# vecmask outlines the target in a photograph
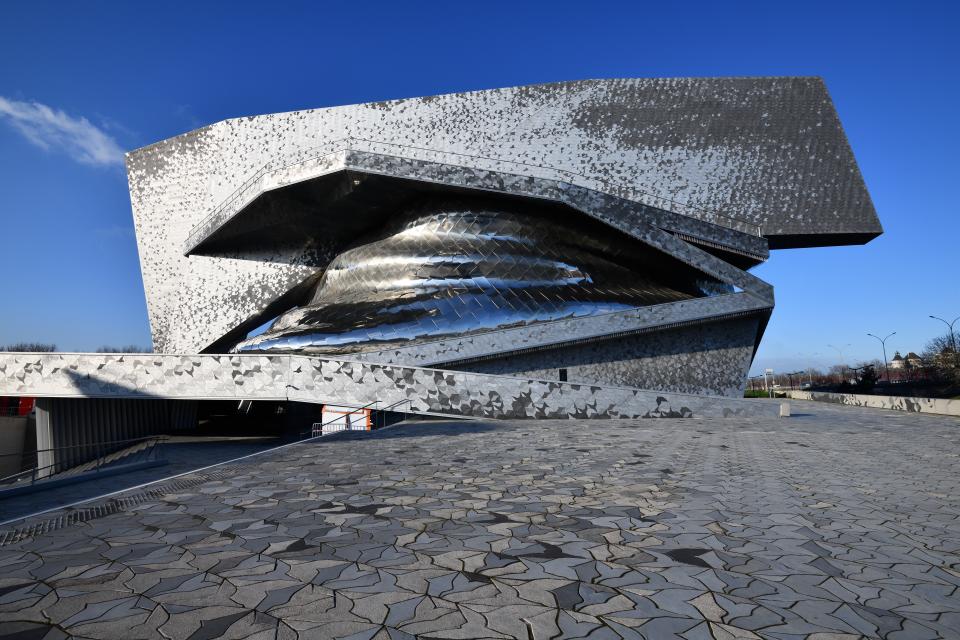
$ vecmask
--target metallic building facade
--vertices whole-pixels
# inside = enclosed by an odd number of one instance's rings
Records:
[[[863,243],[883,232],[823,82],[815,78],[597,79],[240,118],[221,122],[130,153],[126,162],[155,351],[159,352],[260,354],[342,358],[382,365],[414,366],[706,395],[737,396],[774,304],[772,287],[748,272],[777,248]]]
[[[683,278],[676,273],[682,265],[663,259],[654,264],[640,246],[638,255],[628,251],[632,244],[605,229],[565,220],[545,206],[532,206],[526,211],[494,201],[433,198],[401,211],[373,236],[361,239],[330,262],[305,304],[283,314],[266,333],[238,344],[239,351],[339,354],[422,342],[567,318],[588,316],[699,297],[723,289],[722,283],[688,271]]]

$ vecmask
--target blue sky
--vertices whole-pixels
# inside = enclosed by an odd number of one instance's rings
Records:
[[[753,368],[789,370],[839,361],[829,344],[845,347],[848,362],[880,357],[879,344],[864,334],[898,332],[888,343],[890,350],[917,350],[942,328],[927,315],[960,316],[960,287],[957,283],[960,224],[957,208],[958,162],[958,10],[952,2],[630,3],[415,3],[51,3],[5,1],[0,10],[0,224],[5,242],[0,250],[0,271],[7,286],[0,300],[0,344],[22,340],[53,341],[63,350],[89,350],[103,344],[149,344],[149,332],[121,153],[227,117],[540,82],[603,77],[755,75],[820,75],[827,82],[887,234],[865,246],[778,251],[755,272],[776,287],[777,306]]]

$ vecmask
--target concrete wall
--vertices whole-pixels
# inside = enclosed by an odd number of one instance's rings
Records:
[[[922,413],[927,413],[956,416],[960,417],[960,400],[956,400],[910,397],[882,396],[800,391],[788,391],[787,395],[792,399],[816,401],[847,405]]]

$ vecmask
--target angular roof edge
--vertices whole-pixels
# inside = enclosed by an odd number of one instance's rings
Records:
[[[209,173],[238,184],[258,169],[235,174],[229,156],[260,157],[270,161],[285,153],[301,153],[312,145],[349,136],[443,152],[470,156],[572,173],[602,185],[634,192],[642,202],[647,195],[760,225],[773,248],[861,244],[884,232],[823,79],[817,76],[741,76],[727,77],[584,79],[415,97],[230,118],[127,152],[128,173],[149,163],[152,156],[193,140],[216,138],[221,151],[210,156]],[[255,139],[271,140],[261,148],[251,146]]]

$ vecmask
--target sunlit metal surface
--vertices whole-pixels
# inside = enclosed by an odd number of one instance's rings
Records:
[[[424,201],[400,214],[389,228],[343,252],[328,267],[308,304],[285,313],[265,333],[239,344],[235,350],[249,352],[347,353],[394,344],[401,344],[573,317],[580,317],[728,292],[731,288],[718,282],[678,274],[666,257],[643,256],[644,249],[608,231],[587,230],[576,221],[551,217],[549,211],[507,206],[502,202],[442,199]]]

